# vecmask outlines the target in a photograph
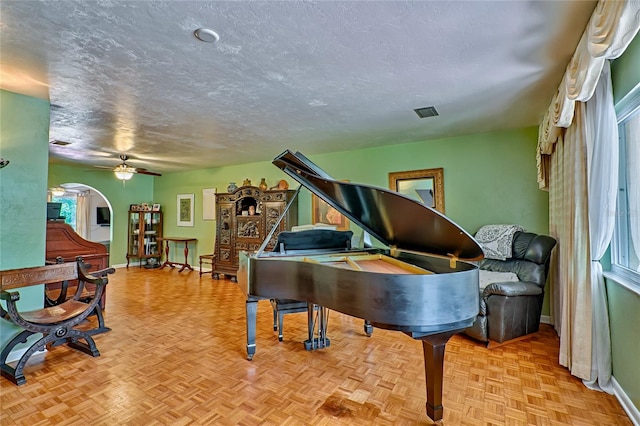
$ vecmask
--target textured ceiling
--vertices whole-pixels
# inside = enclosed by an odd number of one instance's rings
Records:
[[[402,143],[501,129],[537,125],[551,99],[593,9],[595,1],[495,1],[419,2],[305,1],[289,2],[121,1],[0,1],[0,88],[51,100],[50,139],[71,142],[67,147],[50,146],[51,161],[115,166],[121,153],[129,154],[132,165],[160,172],[213,167],[272,159],[286,148],[312,154]],[[216,44],[199,42],[192,33],[199,27],[210,27],[221,36]],[[440,116],[420,119],[412,109],[434,105]]]

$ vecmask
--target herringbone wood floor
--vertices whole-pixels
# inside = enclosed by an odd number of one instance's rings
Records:
[[[177,425],[200,424],[240,425],[394,425],[433,424],[426,416],[422,344],[399,332],[376,329],[369,339],[362,332],[362,321],[331,311],[329,325],[330,348],[307,353],[300,342],[306,338],[306,314],[285,315],[285,341],[279,342],[272,328],[272,314],[269,301],[259,302],[257,352],[252,362],[246,360],[245,341],[244,298],[237,285],[227,280],[213,281],[208,274],[199,279],[197,272],[178,273],[176,269],[152,270],[136,268],[118,269],[108,285],[106,321],[113,331],[94,337],[102,355],[96,359],[63,346],[54,348],[25,368],[26,384],[19,387],[0,377],[0,425]],[[558,338],[548,325],[530,339],[489,350],[464,336],[454,336],[447,345],[444,384],[444,425],[632,425],[614,396],[589,390],[558,364]]]

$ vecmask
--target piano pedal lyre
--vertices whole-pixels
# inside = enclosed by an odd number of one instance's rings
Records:
[[[311,351],[324,348],[330,346],[330,340],[327,336],[327,327],[328,323],[329,309],[309,302],[308,307],[308,339],[304,343],[305,350]]]

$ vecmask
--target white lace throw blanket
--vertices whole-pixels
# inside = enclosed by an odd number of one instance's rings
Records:
[[[521,225],[485,225],[478,230],[475,235],[475,239],[481,246],[484,252],[486,258],[491,259],[504,260],[511,257],[512,251],[512,246],[514,234],[519,231],[526,231]]]

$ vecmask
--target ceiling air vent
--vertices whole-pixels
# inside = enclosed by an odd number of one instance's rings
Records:
[[[54,140],[49,143],[53,145],[66,146],[72,144],[69,142],[58,140]]]
[[[430,107],[426,107],[415,109],[414,110],[419,117],[422,118],[437,116],[439,115],[434,106],[428,106]]]

